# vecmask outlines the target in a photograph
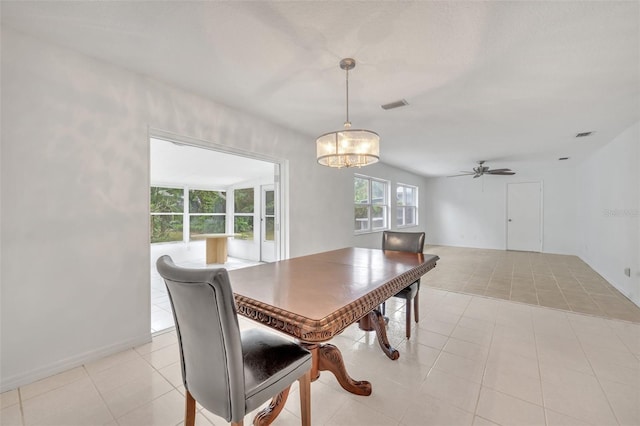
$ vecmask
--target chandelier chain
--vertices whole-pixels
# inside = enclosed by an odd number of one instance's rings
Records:
[[[348,68],[344,71],[346,71],[346,118],[345,127],[347,127],[351,125],[349,118],[349,68]]]

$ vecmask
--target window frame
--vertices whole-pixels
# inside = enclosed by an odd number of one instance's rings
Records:
[[[180,212],[155,212],[151,211],[151,201],[149,210],[150,226],[153,221],[153,216],[180,216],[182,219],[182,238],[179,240],[161,241],[151,242],[152,232],[150,230],[150,244],[181,243],[189,243],[197,240],[191,239],[191,216],[223,216],[225,223],[223,233],[227,233],[229,224],[228,217],[228,200],[225,201],[225,213],[191,213],[190,196],[190,191],[197,191],[218,192],[228,194],[229,190],[216,188],[198,186],[194,187],[187,185],[182,185],[158,183],[151,183],[149,191],[153,188],[161,188],[179,190],[182,192],[182,201],[183,207]]]
[[[358,174],[354,174],[354,192],[353,196],[354,204],[354,234],[357,235],[380,232],[390,229],[390,196],[391,182],[387,180],[375,177]],[[356,179],[366,180],[368,183],[367,203],[357,203],[356,200],[355,185]],[[367,229],[356,229],[355,226],[356,220],[362,220],[355,217],[355,209],[359,207],[367,207],[367,216],[366,220],[367,224]],[[383,202],[374,202],[373,193],[373,182],[384,184],[384,191]],[[383,216],[384,226],[374,228],[373,223],[376,219],[372,217],[373,209],[376,207],[382,207],[383,211]]]
[[[253,186],[241,186],[243,187],[233,188],[233,234],[235,235],[235,239],[241,241],[254,241],[256,237],[256,188]],[[252,212],[237,212],[236,197],[236,193],[243,190],[251,190],[253,194]],[[236,232],[236,217],[251,217],[251,238],[246,238],[240,233]]]
[[[151,184],[149,190],[149,221],[150,227],[153,226],[153,217],[164,216],[178,216],[182,217],[182,231],[183,237],[179,239],[163,241],[158,241],[152,242],[153,232],[150,228],[150,234],[149,236],[150,244],[158,244],[171,243],[182,242],[184,239],[184,231],[185,227],[184,214],[185,209],[184,188],[180,186],[173,185],[157,184]],[[151,192],[153,188],[168,189],[174,190],[178,190],[182,191],[182,210],[173,212],[158,212],[152,211],[151,198]]]
[[[196,216],[222,216],[224,220],[224,224],[222,233],[226,233],[228,228],[227,213],[227,207],[228,201],[226,198],[228,191],[225,189],[214,189],[199,187],[191,187],[187,185],[184,188],[185,194],[184,196],[186,201],[185,205],[184,229],[186,230],[185,235],[186,241],[198,241],[191,238],[191,219]],[[192,213],[191,208],[191,191],[216,192],[224,194],[225,200],[224,212],[220,213]]]
[[[418,207],[419,203],[419,187],[415,185],[406,184],[402,183],[397,183],[396,188],[396,226],[398,229],[403,228],[415,227],[419,225]],[[398,198],[398,190],[401,188],[405,189],[408,188],[414,190],[414,204],[400,205]],[[406,223],[406,209],[411,207],[414,211],[413,215],[414,219],[414,223]],[[398,215],[399,211],[403,211],[403,223],[400,225]],[[404,194],[404,199],[406,203],[406,192],[403,191],[405,195]]]

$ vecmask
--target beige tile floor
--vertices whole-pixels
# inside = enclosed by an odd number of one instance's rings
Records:
[[[393,298],[387,304],[390,341],[401,353],[398,361],[391,361],[382,354],[373,335],[352,326],[331,341],[341,349],[351,377],[372,381],[373,393],[369,398],[352,395],[342,390],[330,374],[324,373],[312,386],[312,416],[314,425],[503,425],[640,425],[640,324],[541,306],[425,286],[420,293],[420,322],[414,325],[412,337],[408,342],[404,336],[404,304]],[[184,389],[182,385],[175,331],[155,335],[151,343],[127,350],[0,395],[0,424],[4,426],[21,425],[182,425]],[[443,280],[452,283],[456,275],[472,277],[482,266],[467,269],[444,254],[449,248],[429,248],[443,257],[437,269],[428,273],[426,282],[443,270]],[[284,411],[274,425],[300,425],[297,389],[293,388]],[[485,255],[495,260],[494,272],[512,270],[511,287],[523,262],[515,261],[510,268],[499,255],[470,252],[469,259]],[[224,421],[199,407],[197,425],[224,425]],[[547,263],[557,283],[556,269],[578,270],[572,262]],[[242,328],[259,326],[240,317]],[[507,258],[521,260],[520,256],[505,254]]]
[[[640,308],[631,302],[577,256],[495,250],[462,248],[445,246],[427,246],[424,252],[438,254],[441,258],[436,269],[423,278],[422,283],[427,286],[502,299],[622,320],[640,322]]]

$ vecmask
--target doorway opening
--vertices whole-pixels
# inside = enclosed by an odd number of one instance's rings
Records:
[[[156,270],[155,263],[158,257],[167,254],[180,266],[196,268],[215,267],[235,269],[278,260],[285,257],[287,252],[286,224],[283,219],[285,199],[282,184],[282,173],[286,165],[280,160],[243,152],[226,147],[170,136],[153,134],[150,138],[150,221],[151,332],[155,333],[174,326],[173,316],[164,283]]]

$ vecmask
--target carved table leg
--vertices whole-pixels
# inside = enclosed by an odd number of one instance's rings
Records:
[[[299,343],[312,353],[311,381],[317,380],[320,375],[320,371],[329,371],[334,374],[340,385],[349,392],[359,395],[367,396],[371,394],[371,384],[366,381],[357,381],[352,379],[347,373],[342,356],[338,348],[331,344],[316,344],[301,342]]]
[[[361,330],[369,332],[370,331],[374,331],[375,329],[370,318],[369,314],[367,314],[358,321],[358,325]]]
[[[324,371],[329,371],[334,374],[339,383],[345,390],[358,395],[367,396],[371,394],[372,390],[370,382],[366,381],[357,381],[352,379],[347,373],[342,356],[338,348],[331,344],[322,344],[318,350],[318,356],[319,360],[318,365],[319,370]]]
[[[400,355],[398,351],[390,345],[386,332],[386,323],[384,318],[380,312],[376,308],[365,317],[367,320],[367,325],[376,331],[377,340],[383,352],[392,360],[397,360]]]
[[[269,425],[273,422],[283,409],[287,399],[289,393],[290,387],[288,387],[273,398],[269,406],[258,412],[254,418],[253,423],[254,426],[264,426]]]
[[[368,314],[367,314],[358,321],[358,325],[361,330],[366,331],[375,331],[375,329]],[[387,325],[389,321],[388,317],[384,316],[384,312],[383,314],[383,318],[384,320],[385,326]]]

